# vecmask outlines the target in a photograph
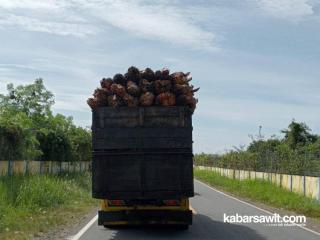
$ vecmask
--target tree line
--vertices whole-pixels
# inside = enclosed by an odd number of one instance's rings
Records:
[[[275,172],[291,174],[303,175],[320,176],[320,136],[311,133],[311,129],[304,123],[293,120],[292,121],[287,128],[280,132],[284,135],[280,137],[273,136],[267,139],[259,133],[259,135],[254,137],[250,136],[252,141],[250,143],[247,147],[236,148],[223,154],[209,154],[203,153],[195,155],[195,164],[198,165],[212,166],[226,168],[249,170],[256,171]]]
[[[52,109],[54,102],[54,94],[46,88],[42,79],[40,78],[35,80],[33,84],[21,85],[16,87],[12,84],[7,84],[7,94],[0,94],[0,160],[29,160],[52,161],[87,161],[91,160],[91,130],[77,126],[73,122],[72,117],[68,117],[61,114],[53,114]]]

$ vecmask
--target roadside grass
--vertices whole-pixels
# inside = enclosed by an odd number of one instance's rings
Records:
[[[293,211],[300,214],[303,214],[308,217],[313,217],[320,221],[320,203],[313,199],[308,198],[279,187],[269,182],[258,180],[241,180],[232,179],[219,175],[219,174],[209,170],[204,170],[194,169],[194,174],[195,178],[217,188],[241,197],[244,197],[254,201],[260,202],[271,206],[288,210]]]
[[[8,176],[0,177],[0,239],[30,239],[43,235],[44,233],[57,226],[67,224],[78,217],[82,215],[94,206],[97,206],[97,201],[91,198],[91,177],[89,173],[71,173],[73,174],[54,175],[18,176]]]

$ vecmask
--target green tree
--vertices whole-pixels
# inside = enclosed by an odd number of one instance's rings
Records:
[[[44,85],[43,80],[39,77],[34,83],[25,85],[20,85],[16,87],[12,84],[7,84],[7,94],[0,94],[0,157],[13,160],[24,159],[36,159],[46,161],[79,161],[91,159],[91,131],[74,125],[72,117],[67,117],[61,114],[52,114],[51,108],[54,103],[54,96]]]
[[[11,83],[7,85],[7,89],[8,93],[7,95],[0,95],[0,107],[13,108],[25,112],[29,116],[34,115],[32,114],[39,115],[51,115],[51,107],[54,103],[54,98],[53,94],[45,88],[42,78],[37,78],[33,84],[24,85],[20,85],[16,87]]]
[[[310,133],[311,129],[304,123],[298,123],[293,120],[289,125],[287,129],[282,130],[281,132],[285,134],[284,138],[286,143],[293,149],[297,149],[299,147],[305,146],[305,145],[313,143],[317,140],[317,136]]]

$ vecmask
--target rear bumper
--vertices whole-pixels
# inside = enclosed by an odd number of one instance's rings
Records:
[[[190,210],[177,211],[169,210],[125,210],[121,211],[98,211],[98,225],[103,225],[132,224],[167,224],[188,225],[192,225],[192,211]]]

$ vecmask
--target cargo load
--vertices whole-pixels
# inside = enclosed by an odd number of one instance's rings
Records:
[[[151,68],[147,68],[141,72],[138,68],[131,66],[124,75],[118,73],[112,78],[103,78],[100,82],[101,87],[96,89],[93,94],[93,98],[89,98],[87,101],[88,105],[93,109],[108,106],[115,108],[126,106],[131,107],[136,107],[141,106],[146,107],[155,105],[158,106],[188,106],[193,112],[196,107],[197,101],[193,94],[199,90],[189,83],[192,79],[189,72],[175,72],[170,74],[169,70],[165,68],[154,72]]]
[[[190,85],[191,78],[190,73],[176,72],[171,74],[167,68],[155,72],[149,68],[141,71],[135,67],[130,67],[125,75],[117,74],[112,78],[103,78],[100,82],[101,86],[94,91],[93,98],[89,98],[87,102],[92,110],[92,144],[93,148],[92,175],[92,194],[94,198],[102,199],[102,209],[99,213],[98,224],[106,226],[121,224],[153,224],[157,223],[181,225],[185,228],[192,223],[192,212],[189,207],[189,198],[194,196],[193,175],[192,126],[192,116],[198,102],[193,93],[199,90]]]

